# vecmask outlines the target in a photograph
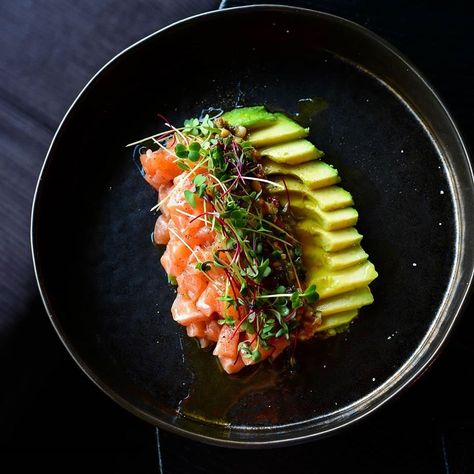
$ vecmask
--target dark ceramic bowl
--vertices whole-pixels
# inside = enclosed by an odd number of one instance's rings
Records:
[[[113,59],[89,83],[71,107],[55,135],[39,180],[32,217],[32,247],[39,287],[53,325],[76,362],[103,391],[132,413],[162,428],[203,441],[228,446],[273,446],[310,440],[338,430],[375,410],[416,379],[437,355],[464,304],[473,275],[474,207],[473,175],[462,140],[448,112],[427,82],[392,46],[361,26],[328,14],[287,7],[257,6],[206,13],[177,23],[142,40]],[[265,364],[232,377],[222,374],[211,354],[199,350],[171,318],[168,310],[174,297],[159,263],[160,252],[151,245],[149,236],[156,216],[149,212],[156,195],[143,181],[125,144],[160,130],[159,112],[177,123],[209,106],[226,108],[260,103],[295,114],[299,99],[321,97],[328,105],[310,119],[311,139],[326,152],[327,160],[339,169],[345,187],[352,192],[361,217],[358,227],[365,237],[363,243],[380,275],[373,285],[375,304],[362,310],[358,320],[345,335],[301,344],[297,349],[297,366],[291,371],[283,359],[272,366]]]

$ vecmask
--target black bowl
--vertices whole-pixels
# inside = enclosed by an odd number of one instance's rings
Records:
[[[258,6],[207,13],[182,21],[153,34],[118,55],[93,78],[71,107],[54,137],[39,180],[32,217],[32,246],[38,282],[50,319],[67,348],[84,372],[115,401],[150,423],[199,440],[227,446],[271,446],[313,439],[346,426],[382,405],[421,374],[438,353],[464,304],[473,275],[473,220],[474,196],[473,177],[465,148],[451,117],[426,81],[395,49],[363,27],[332,15],[288,7]],[[363,311],[348,333],[299,345],[296,352],[297,366],[291,370],[283,359],[271,366],[266,364],[231,377],[222,373],[211,355],[199,349],[170,318],[169,308],[174,297],[159,263],[159,251],[152,247],[149,236],[156,216],[149,212],[156,196],[142,179],[125,144],[158,131],[162,126],[158,112],[178,123],[210,106],[223,108],[263,103],[274,109],[295,113],[300,99],[318,97],[326,106],[308,120],[312,138],[341,173],[344,187],[353,193],[361,217],[358,227],[365,236],[363,243],[380,275],[373,285],[375,303]]]

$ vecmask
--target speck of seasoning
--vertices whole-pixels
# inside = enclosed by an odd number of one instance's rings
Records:
[[[334,402],[334,405],[337,406],[339,404],[336,402]]]
[[[374,378],[373,376],[372,381],[375,382],[376,380],[375,376]]]
[[[324,370],[326,367],[326,365],[323,365]]]
[[[387,340],[390,340],[392,337],[393,336],[389,336],[388,335]]]
[[[414,263],[412,264],[414,268],[415,267],[417,266],[417,263]]]
[[[287,35],[289,32],[290,34],[290,30],[286,30]]]
[[[401,148],[400,153],[402,153],[403,155],[404,151],[403,148],[402,150]]]
[[[442,223],[440,222],[437,224],[440,226],[442,226]]]
[[[443,189],[442,191],[441,189],[440,194],[443,195],[444,193]]]

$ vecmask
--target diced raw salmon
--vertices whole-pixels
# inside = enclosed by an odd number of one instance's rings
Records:
[[[171,308],[171,312],[174,320],[180,324],[184,326],[188,326],[193,323],[201,321],[205,321],[209,318],[199,311],[191,300],[183,295],[178,293],[174,302]]]
[[[225,372],[229,374],[237,373],[238,372],[245,366],[240,356],[236,358],[227,357],[220,355],[218,357],[221,365]]]
[[[213,352],[214,355],[232,358],[233,359],[237,358],[239,339],[239,332],[235,333],[234,328],[226,324],[223,324],[221,329],[217,343],[215,348]]]
[[[206,336],[206,324],[203,320],[198,322],[192,323],[186,327],[186,331],[188,336],[191,337],[195,337],[202,338]]]
[[[175,186],[166,202],[168,211],[171,218],[183,237],[187,240],[191,238],[197,230],[206,224],[200,217],[204,210],[202,198],[194,195],[194,208],[185,196],[185,191],[194,191],[195,187],[191,179],[179,176],[174,180]]]
[[[172,258],[170,252],[169,253],[167,248],[161,257],[160,261],[166,273],[169,275],[172,267]]]
[[[153,236],[154,242],[157,244],[167,244],[170,239],[170,235],[168,225],[168,221],[164,215],[160,215],[157,220],[155,224]]]
[[[211,320],[206,323],[206,327],[205,334],[206,336],[210,341],[217,342],[220,334],[221,327],[216,320]]]
[[[210,226],[206,226],[202,221],[200,227],[190,230],[185,226],[184,237],[189,245],[193,248],[197,246],[205,246],[210,244],[214,241],[215,237],[215,232],[211,230]]]
[[[188,264],[185,271],[180,274],[176,277],[178,284],[178,291],[185,295],[189,298],[194,302],[198,299],[207,286],[208,280],[205,275],[202,271],[196,269],[194,265],[190,265]]]
[[[189,256],[191,252],[187,246],[177,238],[170,238],[166,249],[164,253],[161,258],[162,265],[167,273],[168,274],[176,277],[184,271],[187,265],[187,261]]]
[[[169,211],[167,205],[167,200],[168,196],[172,191],[174,187],[174,185],[171,181],[171,183],[162,184],[159,188],[158,197],[158,202],[161,203],[160,212],[169,219]]]
[[[213,342],[209,340],[205,337],[200,337],[202,338],[198,338],[200,345],[201,348],[205,348],[210,346],[214,343]]]
[[[221,309],[222,303],[217,299],[220,295],[216,289],[214,284],[209,282],[205,290],[201,294],[196,303],[196,307],[204,314],[210,317],[213,313],[217,312],[219,313]]]
[[[170,311],[174,320],[185,327],[189,337],[197,337],[202,348],[216,343],[213,354],[217,356],[224,370],[230,374],[240,371],[244,366],[254,364],[250,358],[243,357],[238,350],[239,342],[245,335],[248,341],[252,341],[252,348],[256,347],[255,336],[244,333],[227,324],[220,325],[217,320],[230,317],[237,322],[245,316],[243,306],[238,309],[226,302],[219,300],[225,293],[235,299],[240,298],[239,285],[229,278],[224,269],[212,264],[205,274],[196,268],[197,262],[214,262],[215,252],[226,247],[226,237],[218,234],[211,228],[213,208],[211,204],[194,194],[192,203],[185,197],[185,191],[195,192],[194,176],[199,173],[206,173],[205,169],[182,172],[177,165],[171,144],[169,150],[149,151],[140,157],[145,173],[145,179],[158,191],[161,213],[156,222],[154,230],[154,241],[159,244],[168,244],[160,261],[167,274],[176,277],[178,285],[178,293]],[[271,347],[267,349],[259,346],[261,356],[260,361],[270,357],[274,359],[289,345],[285,337],[271,340]],[[218,256],[222,261],[229,262],[233,257],[232,252],[220,251]],[[189,167],[195,165],[189,161]]]
[[[171,151],[160,149],[154,152],[148,151],[140,156],[140,161],[144,169],[146,181],[157,190],[159,190],[160,186],[171,181],[183,171],[177,166],[175,155]]]

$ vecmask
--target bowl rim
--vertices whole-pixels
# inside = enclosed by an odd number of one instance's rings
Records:
[[[333,417],[336,425],[311,431],[311,426],[304,426],[312,421],[308,420],[288,425],[278,425],[278,428],[298,426],[296,436],[291,432],[284,432],[278,439],[254,440],[237,440],[213,437],[182,428],[161,420],[140,409],[124,398],[106,383],[100,379],[81,357],[64,331],[48,298],[38,261],[38,250],[35,238],[35,223],[37,218],[39,194],[49,161],[58,136],[79,100],[100,75],[114,62],[141,44],[184,23],[193,23],[204,17],[227,15],[240,11],[251,13],[255,11],[277,11],[324,18],[349,28],[377,43],[390,53],[415,76],[440,108],[455,139],[466,168],[468,181],[463,189],[454,188],[454,184],[450,182],[453,194],[458,196],[459,203],[463,203],[461,196],[470,193],[469,197],[474,204],[474,175],[468,152],[458,128],[446,107],[431,85],[410,61],[392,45],[375,33],[353,21],[328,13],[310,9],[286,5],[266,4],[256,4],[209,11],[185,18],[168,25],[148,35],[119,52],[95,73],[82,89],[68,109],[57,128],[47,152],[39,175],[32,203],[30,226],[30,241],[34,272],[41,297],[48,316],[56,332],[71,356],[90,380],[106,394],[121,406],[138,417],[158,427],[195,440],[218,446],[240,448],[256,448],[285,446],[314,440],[339,431],[366,417],[375,410],[384,405],[417,379],[432,363],[440,352],[473,291],[474,269],[474,250],[466,247],[462,250],[460,244],[466,240],[466,230],[474,238],[474,218],[467,221],[459,219],[459,214],[466,216],[455,204],[456,253],[447,293],[452,289],[455,273],[462,281],[463,287],[456,301],[450,300],[454,310],[440,338],[438,333],[429,338],[433,327],[440,315],[447,305],[446,294],[429,329],[417,348],[397,371],[376,389],[350,405],[343,407],[345,411],[369,397],[362,406],[357,408],[357,413],[348,414],[337,423],[337,416]],[[461,251],[467,252],[471,258],[470,268],[460,269],[459,255]],[[338,411],[326,415],[337,415]],[[263,430],[252,430],[259,434]],[[425,359],[420,364],[421,356]],[[462,262],[466,265],[466,257]],[[460,281],[455,287],[460,287]],[[386,386],[386,390],[379,390]]]

